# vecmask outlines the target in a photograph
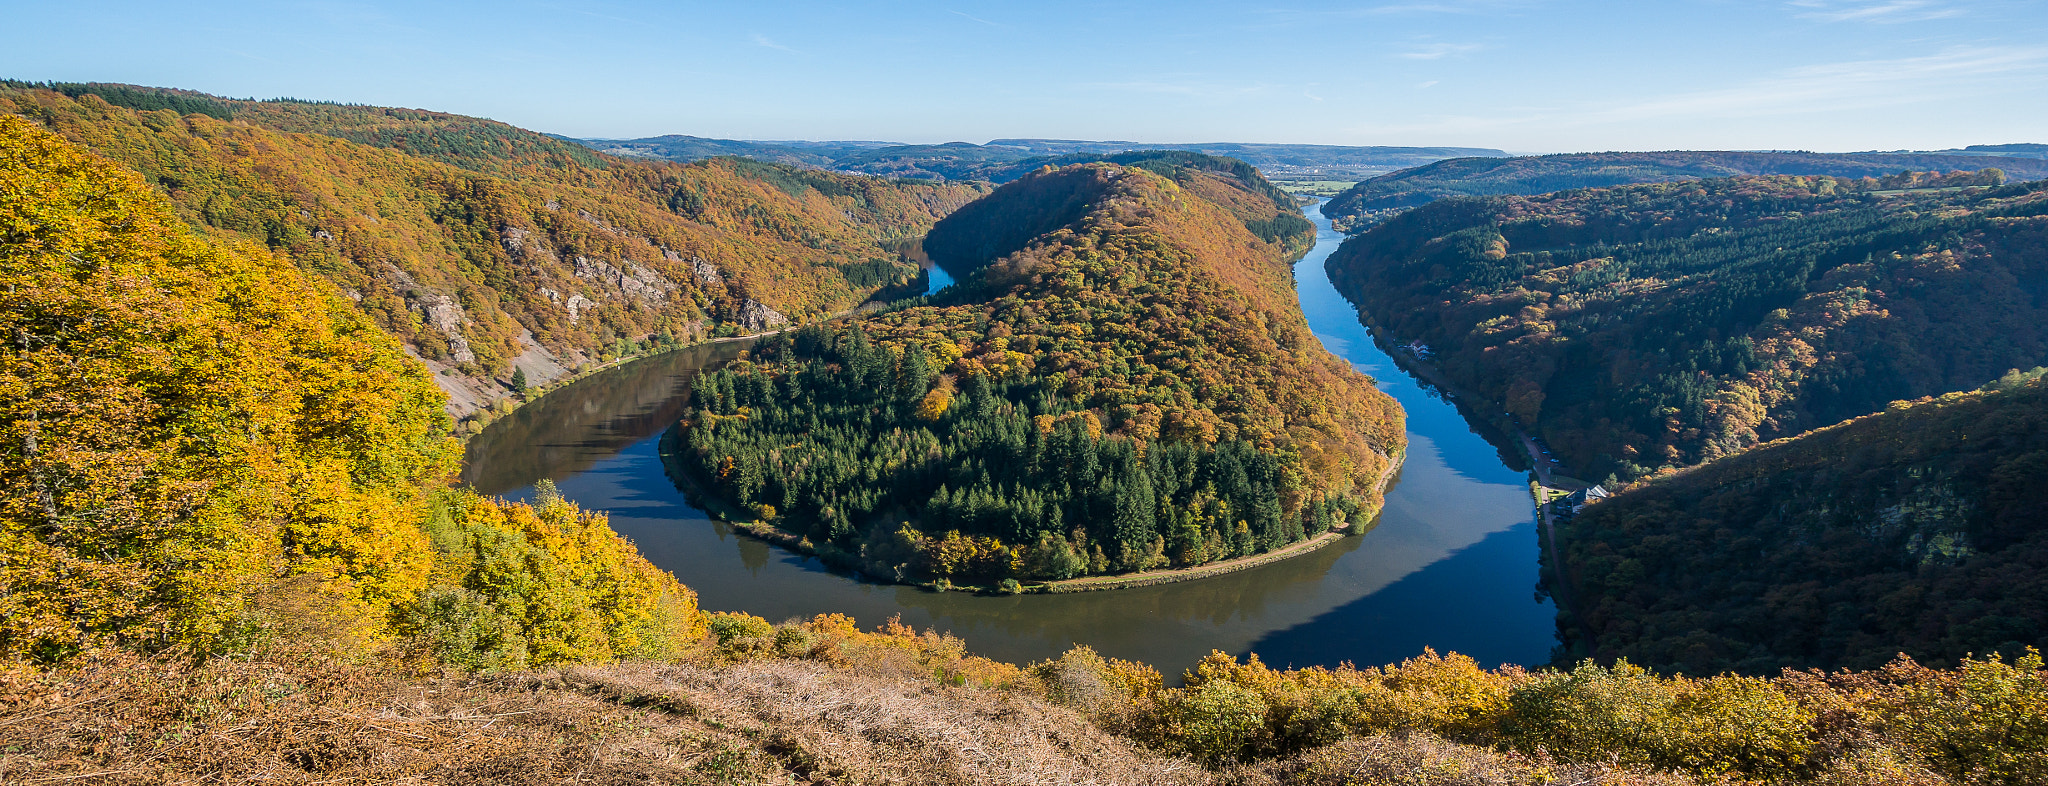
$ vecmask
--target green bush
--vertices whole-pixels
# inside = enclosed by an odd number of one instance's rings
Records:
[[[1711,775],[1734,773],[1752,777],[1781,778],[1795,775],[1804,766],[1814,715],[1765,679],[1720,677],[1700,681],[1660,677],[1622,660],[1609,670],[1587,660],[1570,673],[1541,678],[1516,687],[1509,695],[1509,714],[1502,728],[1507,744],[1528,754],[1543,750],[1566,762],[1618,761],[1623,764]]]
[[[2048,680],[2040,653],[2032,649],[2009,665],[1995,654],[1985,659],[1968,658],[1956,670],[1938,671],[1907,664],[1888,669],[1902,678],[1892,706],[1884,712],[1886,730],[1944,775],[1962,782],[2007,785],[2048,783]]]
[[[1169,690],[1163,694],[1156,729],[1162,747],[1170,752],[1213,765],[1251,758],[1251,754],[1266,741],[1266,704],[1255,691],[1227,680],[1219,680],[1189,688]]]

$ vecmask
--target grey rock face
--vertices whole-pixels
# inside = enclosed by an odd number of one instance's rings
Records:
[[[592,301],[580,294],[572,294],[565,305],[572,324],[577,323],[580,318],[580,313],[596,305],[595,301]]]
[[[694,257],[690,260],[693,277],[701,285],[706,287],[723,286],[724,280],[717,266],[699,257]]]
[[[470,363],[476,360],[470,345],[459,329],[466,322],[464,309],[452,297],[445,295],[427,295],[414,301],[414,308],[420,312],[425,323],[442,333],[448,342],[452,359],[458,363]]]
[[[749,298],[743,304],[739,314],[739,322],[748,333],[760,332],[770,328],[787,324],[789,320],[786,316],[756,300]]]
[[[625,262],[627,267],[623,270],[601,259],[595,260],[579,255],[575,260],[575,277],[596,282],[608,290],[621,296],[636,298],[655,305],[665,303],[669,294],[680,288],[657,272],[629,260]]]

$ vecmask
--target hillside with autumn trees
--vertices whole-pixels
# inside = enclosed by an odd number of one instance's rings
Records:
[[[1322,348],[1308,331],[1293,294],[1291,264],[1310,244],[1313,230],[1289,200],[1242,163],[1184,152],[1036,171],[940,221],[923,244],[935,260],[966,279],[937,296],[837,326],[810,328],[762,345],[750,360],[696,381],[694,410],[674,433],[679,473],[835,558],[886,578],[997,583],[1195,565],[1272,550],[1347,523],[1369,523],[1379,507],[1382,483],[1404,449],[1399,406]]]
[[[424,368],[328,283],[299,271],[291,258],[252,242],[199,236],[141,177],[14,116],[0,118],[0,331],[0,392],[0,663],[53,663],[107,648],[198,657],[295,640],[345,655],[397,640],[417,641],[455,663],[478,661],[508,667],[668,653],[697,636],[694,595],[652,566],[594,516],[545,493],[537,506],[506,504],[446,488],[458,455],[441,394]]]
[[[1427,164],[1363,180],[1331,199],[1322,209],[1340,231],[1356,233],[1401,212],[1441,199],[1459,196],[1534,195],[1564,190],[1753,175],[1826,176],[1848,180],[1877,179],[1912,171],[1975,172],[1987,166],[2000,167],[2002,175],[2014,180],[2048,179],[2048,163],[2035,159],[1987,156],[1956,151],[1904,153],[1817,153],[1790,151],[1664,151],[1557,154],[1540,156],[1456,158]]]
[[[502,123],[435,112],[293,101],[237,101],[187,92],[120,85],[0,83],[0,113],[20,115],[136,171],[168,198],[180,218],[216,237],[249,240],[290,257],[301,270],[327,280],[368,318],[430,364],[461,415],[513,393],[513,376],[538,385],[585,364],[713,335],[740,334],[844,311],[879,290],[909,282],[918,272],[901,252],[940,217],[986,191],[982,186],[922,184],[825,173],[732,158],[685,164],[619,159]]]
[[[1562,575],[1579,609],[1572,623],[1561,626],[1570,643],[1602,660],[1615,658],[1690,673],[1745,672],[1768,675],[1784,668],[1877,668],[1902,653],[1931,664],[1955,663],[1973,653],[2017,653],[2048,646],[2048,531],[2041,526],[2048,504],[2048,387],[2038,370],[2010,373],[1981,390],[1893,404],[1885,411],[1761,446],[1672,476],[1657,478],[1587,509],[1558,527]]]
[[[1578,475],[1625,481],[1730,455],[1757,444],[1882,410],[1889,402],[1974,388],[2011,369],[2048,363],[2048,187],[2039,183],[1987,187],[1971,174],[1907,173],[1885,183],[1802,177],[1733,178],[1520,196],[1448,199],[1405,213],[1347,241],[1328,263],[1334,282],[1390,340],[1425,345],[1445,380],[1538,436]]]
[[[1567,671],[1481,668],[1468,657],[1430,653],[1384,667],[1282,670],[1216,653],[1168,683],[1157,669],[1075,648],[1049,661],[1013,665],[971,655],[961,639],[890,623],[866,630],[840,614],[776,623],[741,613],[701,613],[690,590],[545,482],[524,505],[448,488],[456,444],[429,368],[295,255],[229,233],[197,231],[155,182],[17,116],[0,119],[0,460],[0,782],[64,783],[412,781],[468,784],[566,780],[705,783],[1435,784],[1451,779],[1484,784],[2032,784],[2048,776],[2048,675],[2037,656],[1968,658],[1941,670],[1901,659],[1873,671],[1695,678],[1585,662]],[[1211,169],[1088,166],[1038,176],[1073,179],[1103,196],[1078,223],[1041,236],[968,281],[960,300],[911,305],[844,329],[803,331],[754,367],[796,361],[798,340],[833,344],[804,359],[810,377],[880,382],[878,357],[960,350],[917,403],[952,419],[948,437],[1014,433],[1015,399],[972,392],[1016,390],[1016,342],[1042,341],[1046,388],[1054,432],[1107,458],[1179,456],[1256,486],[1252,509],[1294,489],[1314,509],[1367,479],[1398,443],[1400,420],[1345,421],[1386,403],[1343,367],[1307,350],[1305,328],[1263,309],[1285,295],[1287,243],[1262,241],[1245,223],[1272,219],[1247,198],[1228,208],[1188,195],[1229,185]],[[706,397],[810,388],[743,368]],[[1126,339],[1138,328],[1175,338],[1174,354],[1146,354]],[[872,402],[829,428],[873,423],[894,404]],[[1181,374],[1227,396],[1182,400]],[[718,413],[728,424],[775,416],[774,406]],[[1146,435],[1166,423],[1195,436],[1180,443]],[[1341,411],[1314,408],[1350,394],[1362,398]],[[1113,488],[1154,475],[1103,476]],[[812,361],[839,351],[839,368]]]

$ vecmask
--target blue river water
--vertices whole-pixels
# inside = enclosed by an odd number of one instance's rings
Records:
[[[663,474],[656,448],[661,431],[680,416],[692,373],[736,354],[738,347],[708,347],[650,358],[583,380],[515,412],[471,441],[463,478],[481,492],[524,500],[539,479],[553,478],[564,495],[589,509],[606,511],[614,528],[698,592],[704,609],[746,611],[774,620],[843,612],[870,626],[890,619],[958,634],[973,652],[1016,662],[1052,657],[1078,642],[1114,657],[1150,662],[1171,676],[1212,651],[1258,655],[1274,666],[1392,663],[1428,649],[1462,652],[1487,665],[1544,663],[1555,643],[1555,607],[1536,598],[1538,541],[1525,473],[1510,468],[1451,404],[1401,370],[1375,344],[1353,309],[1328,281],[1322,263],[1343,239],[1311,208],[1318,244],[1296,266],[1297,289],[1308,324],[1327,349],[1376,379],[1407,411],[1410,449],[1376,528],[1310,554],[1227,575],[1165,586],[1051,596],[983,597],[869,582],[740,535],[687,502]],[[933,291],[951,282],[941,270],[931,270]]]

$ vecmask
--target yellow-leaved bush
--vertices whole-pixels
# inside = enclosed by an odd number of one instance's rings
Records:
[[[0,599],[0,656],[52,660],[94,645],[208,649],[265,616],[251,597],[291,609],[308,595],[368,611],[417,594],[426,587],[431,557],[417,524],[427,489],[447,476],[455,457],[442,397],[422,368],[339,298],[268,252],[249,245],[211,243],[193,234],[139,178],[15,117],[0,117],[0,333]]]
[[[322,282],[265,249],[199,237],[137,176],[17,117],[0,115],[0,450],[0,662],[54,663],[101,646],[196,654],[244,651],[282,642],[352,652],[400,634],[455,667],[505,668],[671,655],[703,635],[693,593],[645,560],[598,515],[586,514],[545,487],[536,505],[507,503],[444,489],[458,458],[443,395],[420,364]]]
[[[560,496],[551,482],[541,481],[532,505],[503,502],[466,492],[449,492],[426,525],[442,560],[436,586],[400,613],[399,628],[444,664],[478,670],[516,669],[560,664],[671,657],[703,637],[704,629],[693,592],[640,556],[632,544],[611,530],[604,514],[586,512]]]

